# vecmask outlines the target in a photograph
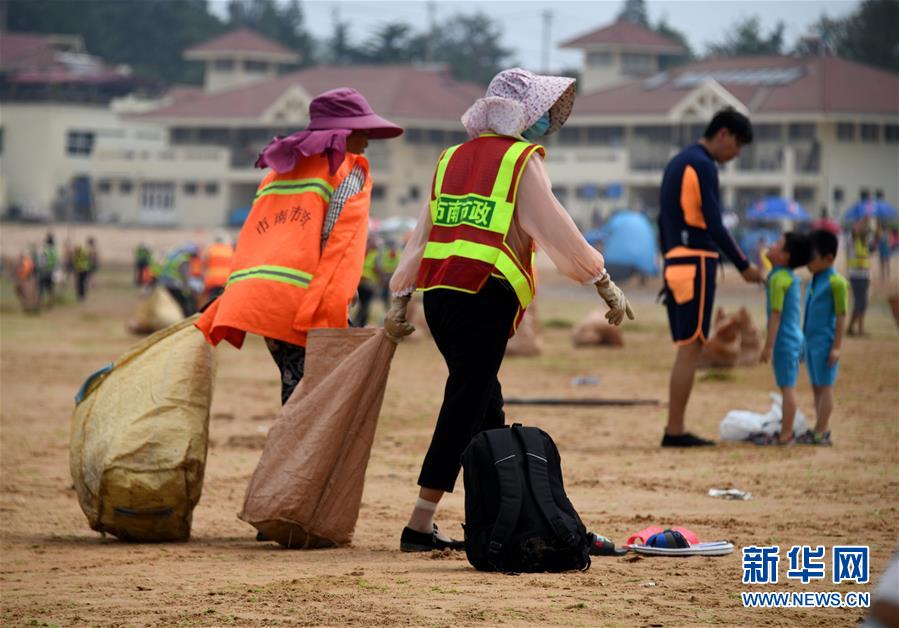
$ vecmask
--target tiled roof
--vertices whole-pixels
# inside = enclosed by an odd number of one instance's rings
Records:
[[[206,94],[186,100],[179,100],[168,106],[146,113],[142,117],[155,119],[192,118],[202,119],[235,118],[257,119],[273,105],[291,86],[300,86],[313,97],[322,92],[339,87],[352,87],[360,91],[378,114],[388,117],[449,121],[456,121],[473,101],[484,94],[484,87],[454,80],[443,70],[421,68],[405,65],[391,66],[320,66],[257,82],[247,86]]]
[[[590,47],[594,45],[611,45],[652,48],[662,52],[686,52],[685,48],[677,41],[666,37],[642,26],[623,21],[619,21],[611,24],[562,43],[559,47],[568,48],[575,48]]]
[[[636,81],[579,95],[572,115],[660,115],[666,113],[692,90],[706,80],[715,80],[740,101],[753,113],[810,113],[899,114],[899,76],[837,57],[813,57],[763,56],[712,59],[679,67],[649,79]]]
[[[246,52],[297,56],[296,52],[249,29],[243,28],[225,34],[192,47],[185,50],[185,57],[193,53]]]

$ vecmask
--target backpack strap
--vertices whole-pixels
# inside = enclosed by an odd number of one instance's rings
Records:
[[[569,547],[576,547],[579,543],[576,529],[568,524],[559,514],[559,509],[552,495],[549,479],[548,466],[544,444],[536,429],[515,425],[511,428],[521,441],[525,452],[525,466],[529,476],[531,489],[534,499],[545,519],[550,524],[558,539]]]
[[[491,563],[498,558],[503,547],[514,531],[520,515],[522,500],[521,478],[518,468],[518,459],[521,452],[509,429],[495,429],[484,432],[494,461],[500,492],[500,500],[497,518],[492,530],[488,547],[488,556]]]

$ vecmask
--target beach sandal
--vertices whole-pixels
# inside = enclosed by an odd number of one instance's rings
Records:
[[[665,529],[659,526],[650,526],[629,537],[625,543],[625,547],[629,547],[635,545],[645,545],[652,536],[664,532]],[[689,543],[694,544],[699,542],[696,534],[688,529],[676,526],[669,529],[679,532]]]
[[[824,446],[832,446],[831,433],[829,430],[823,434],[819,434],[812,429],[808,429],[805,433],[795,438],[795,443],[803,445]]]
[[[622,556],[628,553],[628,548],[616,548],[615,544],[606,537],[592,532],[593,540],[589,552],[590,556]]]
[[[796,440],[792,434],[791,435],[789,440],[785,442],[780,441],[780,432],[775,432],[772,434],[768,434],[764,432],[750,435],[749,440],[755,444],[761,446],[792,446]]]
[[[645,544],[629,547],[638,554],[660,556],[691,556],[695,555],[708,556],[720,556],[732,553],[734,548],[732,543],[725,541],[694,543],[689,542],[682,533],[674,529],[667,529],[650,537]]]

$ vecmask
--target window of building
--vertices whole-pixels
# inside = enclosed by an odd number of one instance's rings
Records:
[[[849,142],[850,141],[854,141],[855,137],[855,123],[837,123],[837,137],[839,141]]]
[[[863,142],[877,142],[879,139],[879,125],[873,124],[860,124],[860,137]]]
[[[222,128],[200,128],[198,134],[198,142],[204,144],[208,144],[227,145],[229,140],[229,130]]]
[[[620,146],[623,144],[624,132],[624,127],[620,126],[594,126],[592,127],[587,127],[587,138],[589,144],[598,144],[616,146]]]
[[[233,59],[216,59],[213,63],[214,69],[218,71],[233,71],[235,63]]]
[[[581,133],[582,127],[573,127],[563,126],[558,133],[558,140],[560,145],[577,145],[581,143]]]
[[[404,137],[407,142],[411,144],[421,144],[423,141],[423,133],[421,129],[415,128],[410,128],[405,131]]]
[[[407,198],[410,200],[415,201],[419,200],[421,196],[421,192],[420,187],[416,185],[413,185],[408,188]]]
[[[864,187],[860,188],[859,197],[861,199],[866,200],[870,198],[870,192],[868,188]]]
[[[783,126],[779,124],[760,124],[756,125],[753,125],[754,138],[758,141],[780,141],[783,137]]]
[[[604,66],[611,65],[613,61],[613,57],[611,52],[606,51],[602,52],[591,52],[587,54],[587,66]]]
[[[552,189],[553,194],[560,202],[564,204],[568,196],[568,188],[559,186],[558,187],[554,186]]]
[[[262,61],[245,60],[243,65],[246,72],[251,73],[266,73],[269,69],[269,63]]]
[[[427,135],[427,143],[434,145],[442,146],[445,145],[446,136],[446,132],[441,129],[430,129],[426,131]]]
[[[791,123],[788,128],[789,140],[811,140],[815,138],[815,127],[814,123]]]
[[[671,126],[661,125],[649,125],[647,126],[637,126],[633,129],[635,137],[652,143],[668,143],[672,141],[673,134],[673,130]]]
[[[372,189],[371,196],[373,200],[381,200],[385,198],[386,194],[386,188],[382,185],[374,185]]]
[[[198,188],[198,183],[190,181],[184,183],[183,188],[185,195],[192,196],[196,195]]]
[[[652,56],[646,54],[630,53],[624,53],[622,56],[622,66],[624,70],[641,72],[646,71],[650,71],[653,69]]]
[[[884,125],[884,136],[885,142],[890,143],[899,143],[899,125],[892,124]]]
[[[844,191],[842,187],[835,187],[833,190],[833,199],[834,203],[841,203],[844,201],[845,195]]]
[[[95,134],[89,131],[69,131],[67,135],[66,152],[68,155],[79,156],[86,156],[91,154],[93,149]]]
[[[119,190],[120,194],[125,195],[130,195],[133,189],[133,183],[129,180],[121,180],[119,183]]]
[[[171,130],[171,139],[172,143],[185,143],[190,141],[194,138],[190,128],[176,127]]]
[[[103,194],[107,194],[111,192],[112,186],[112,182],[107,179],[100,179],[97,184],[97,189],[99,193]]]
[[[454,131],[449,133],[449,142],[453,145],[460,144],[466,142],[469,138],[468,134],[464,131]]]
[[[207,196],[213,196],[217,195],[219,190],[219,186],[217,182],[207,182],[204,186],[204,191]]]
[[[142,209],[171,209],[174,205],[174,197],[175,187],[173,183],[169,182],[146,182],[141,184],[140,197],[140,204]]]
[[[0,129],[0,155],[2,155],[3,151],[3,142],[4,130],[1,126]]]

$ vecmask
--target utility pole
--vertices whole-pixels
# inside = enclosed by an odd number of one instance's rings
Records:
[[[424,61],[427,66],[433,62],[433,50],[436,27],[436,4],[433,0],[429,0],[426,4],[427,17],[428,21],[428,34],[425,45],[425,57]]]
[[[545,74],[549,72],[549,67],[551,40],[550,34],[552,18],[552,12],[549,8],[542,12],[543,26],[542,61],[542,70]]]

